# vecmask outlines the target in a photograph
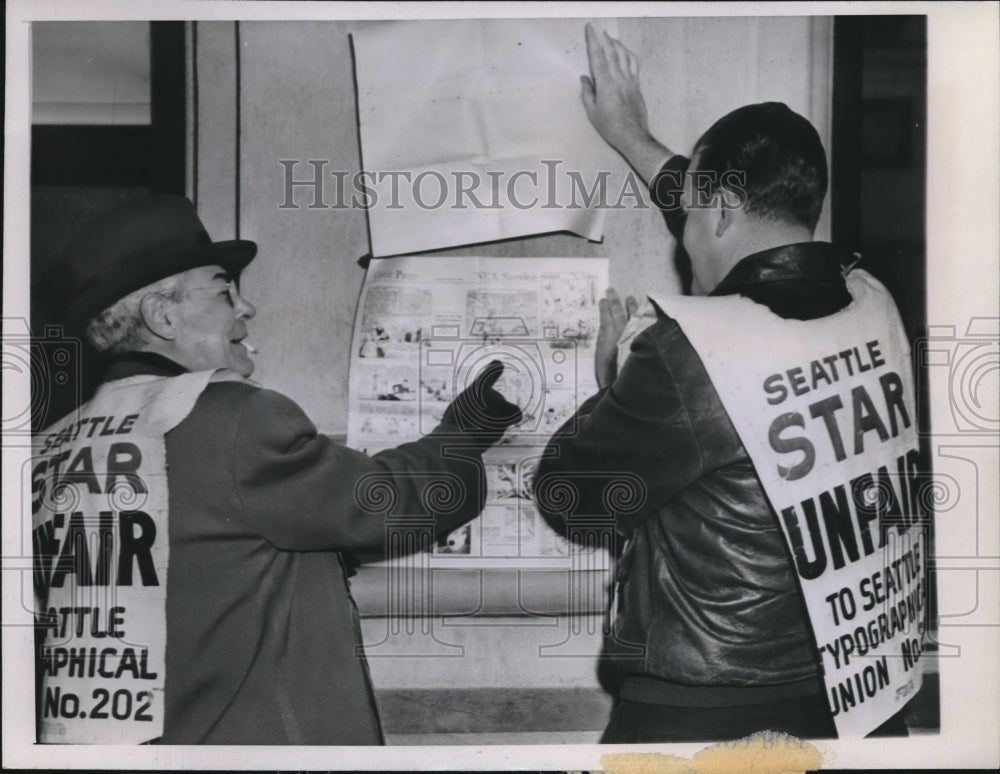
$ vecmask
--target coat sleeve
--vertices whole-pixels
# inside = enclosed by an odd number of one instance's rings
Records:
[[[668,159],[650,182],[649,189],[653,204],[661,210],[670,233],[679,244],[682,240],[686,217],[686,213],[681,204],[685,176],[690,160],[683,155],[675,155]]]
[[[348,448],[317,432],[316,428],[297,404],[277,392],[255,389],[241,408],[232,443],[233,476],[248,526],[281,550],[306,550],[379,548],[385,545],[387,514],[395,518],[435,516],[436,533],[451,530],[479,514],[485,501],[485,479],[480,455],[490,445],[461,434],[456,428],[442,425],[424,438],[371,456]]]
[[[549,520],[562,521],[566,515],[557,505],[575,501],[574,512],[583,515],[608,515],[616,495],[625,495],[628,502],[625,515],[617,515],[617,530],[625,535],[643,518],[703,474],[705,458],[694,424],[698,407],[691,405],[684,374],[674,373],[674,365],[663,353],[683,334],[673,320],[662,319],[634,339],[630,353],[613,384],[584,403],[579,410],[551,439],[534,478],[537,505]]]

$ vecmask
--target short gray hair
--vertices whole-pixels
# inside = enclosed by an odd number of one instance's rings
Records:
[[[181,273],[160,280],[130,293],[107,308],[89,322],[85,330],[85,337],[98,351],[116,354],[140,350],[148,342],[143,330],[140,307],[142,299],[148,294],[157,293],[173,301],[180,300],[180,291]]]

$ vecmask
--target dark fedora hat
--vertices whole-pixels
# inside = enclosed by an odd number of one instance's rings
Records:
[[[220,265],[237,277],[257,252],[256,242],[246,240],[212,241],[192,204],[186,197],[175,195],[155,195],[133,201],[92,221],[79,232],[67,248],[49,286],[64,313],[64,324],[70,332],[81,332],[88,322],[109,306],[134,291],[166,277],[205,265]]]

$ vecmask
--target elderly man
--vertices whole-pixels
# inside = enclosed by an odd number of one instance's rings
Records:
[[[827,186],[826,156],[814,127],[781,103],[741,107],[716,122],[697,142],[690,163],[655,140],[648,130],[636,59],[619,41],[587,27],[591,77],[583,77],[583,101],[593,125],[648,181],[674,235],[690,255],[695,287],[705,298],[655,296],[629,323],[620,372],[615,347],[629,314],[612,290],[603,302],[597,373],[601,388],[553,438],[534,477],[539,506],[551,519],[573,518],[544,496],[553,484],[578,488],[577,514],[606,513],[604,493],[615,481],[631,481],[640,507],[615,516],[615,528],[626,540],[618,568],[610,652],[622,674],[620,693],[604,742],[702,741],[741,737],[766,728],[811,738],[836,736],[835,724],[878,706],[883,714],[868,731],[896,712],[881,732],[906,732],[897,712],[915,682],[867,696],[855,694],[851,679],[828,694],[813,632],[828,624],[830,603],[803,590],[833,569],[847,573],[842,588],[855,589],[864,561],[879,562],[874,524],[882,516],[839,486],[807,500],[795,486],[819,487],[837,479],[872,483],[876,471],[909,469],[916,447],[908,348],[892,299],[871,276],[843,269],[843,256],[830,244],[812,240]],[[818,508],[828,537],[820,537]]]
[[[481,456],[521,414],[492,387],[503,366],[490,367],[446,409],[442,424],[423,439],[368,457],[320,434],[296,403],[247,379],[255,368],[245,336],[256,309],[239,292],[239,274],[257,252],[253,241],[211,242],[188,199],[160,196],[136,201],[90,224],[69,247],[60,273],[68,330],[80,330],[109,362],[102,386],[86,405],[35,437],[33,468],[33,512],[40,675],[40,738],[42,742],[232,744],[382,744],[383,738],[342,551],[386,545],[385,513],[426,515],[433,501],[437,529],[445,533],[480,513],[485,496]]]

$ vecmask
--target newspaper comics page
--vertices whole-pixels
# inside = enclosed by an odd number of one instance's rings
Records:
[[[569,543],[544,522],[532,503],[532,476],[549,436],[574,414],[579,404],[598,390],[594,374],[594,349],[599,323],[598,303],[608,284],[608,261],[598,258],[403,257],[370,262],[355,322],[351,361],[348,445],[371,454],[419,438],[438,425],[449,402],[491,361],[499,358],[506,367],[495,388],[521,407],[525,418],[484,456],[488,488],[487,504],[481,516],[436,542],[434,555],[474,561],[477,567],[492,558],[538,567],[570,555]]]

